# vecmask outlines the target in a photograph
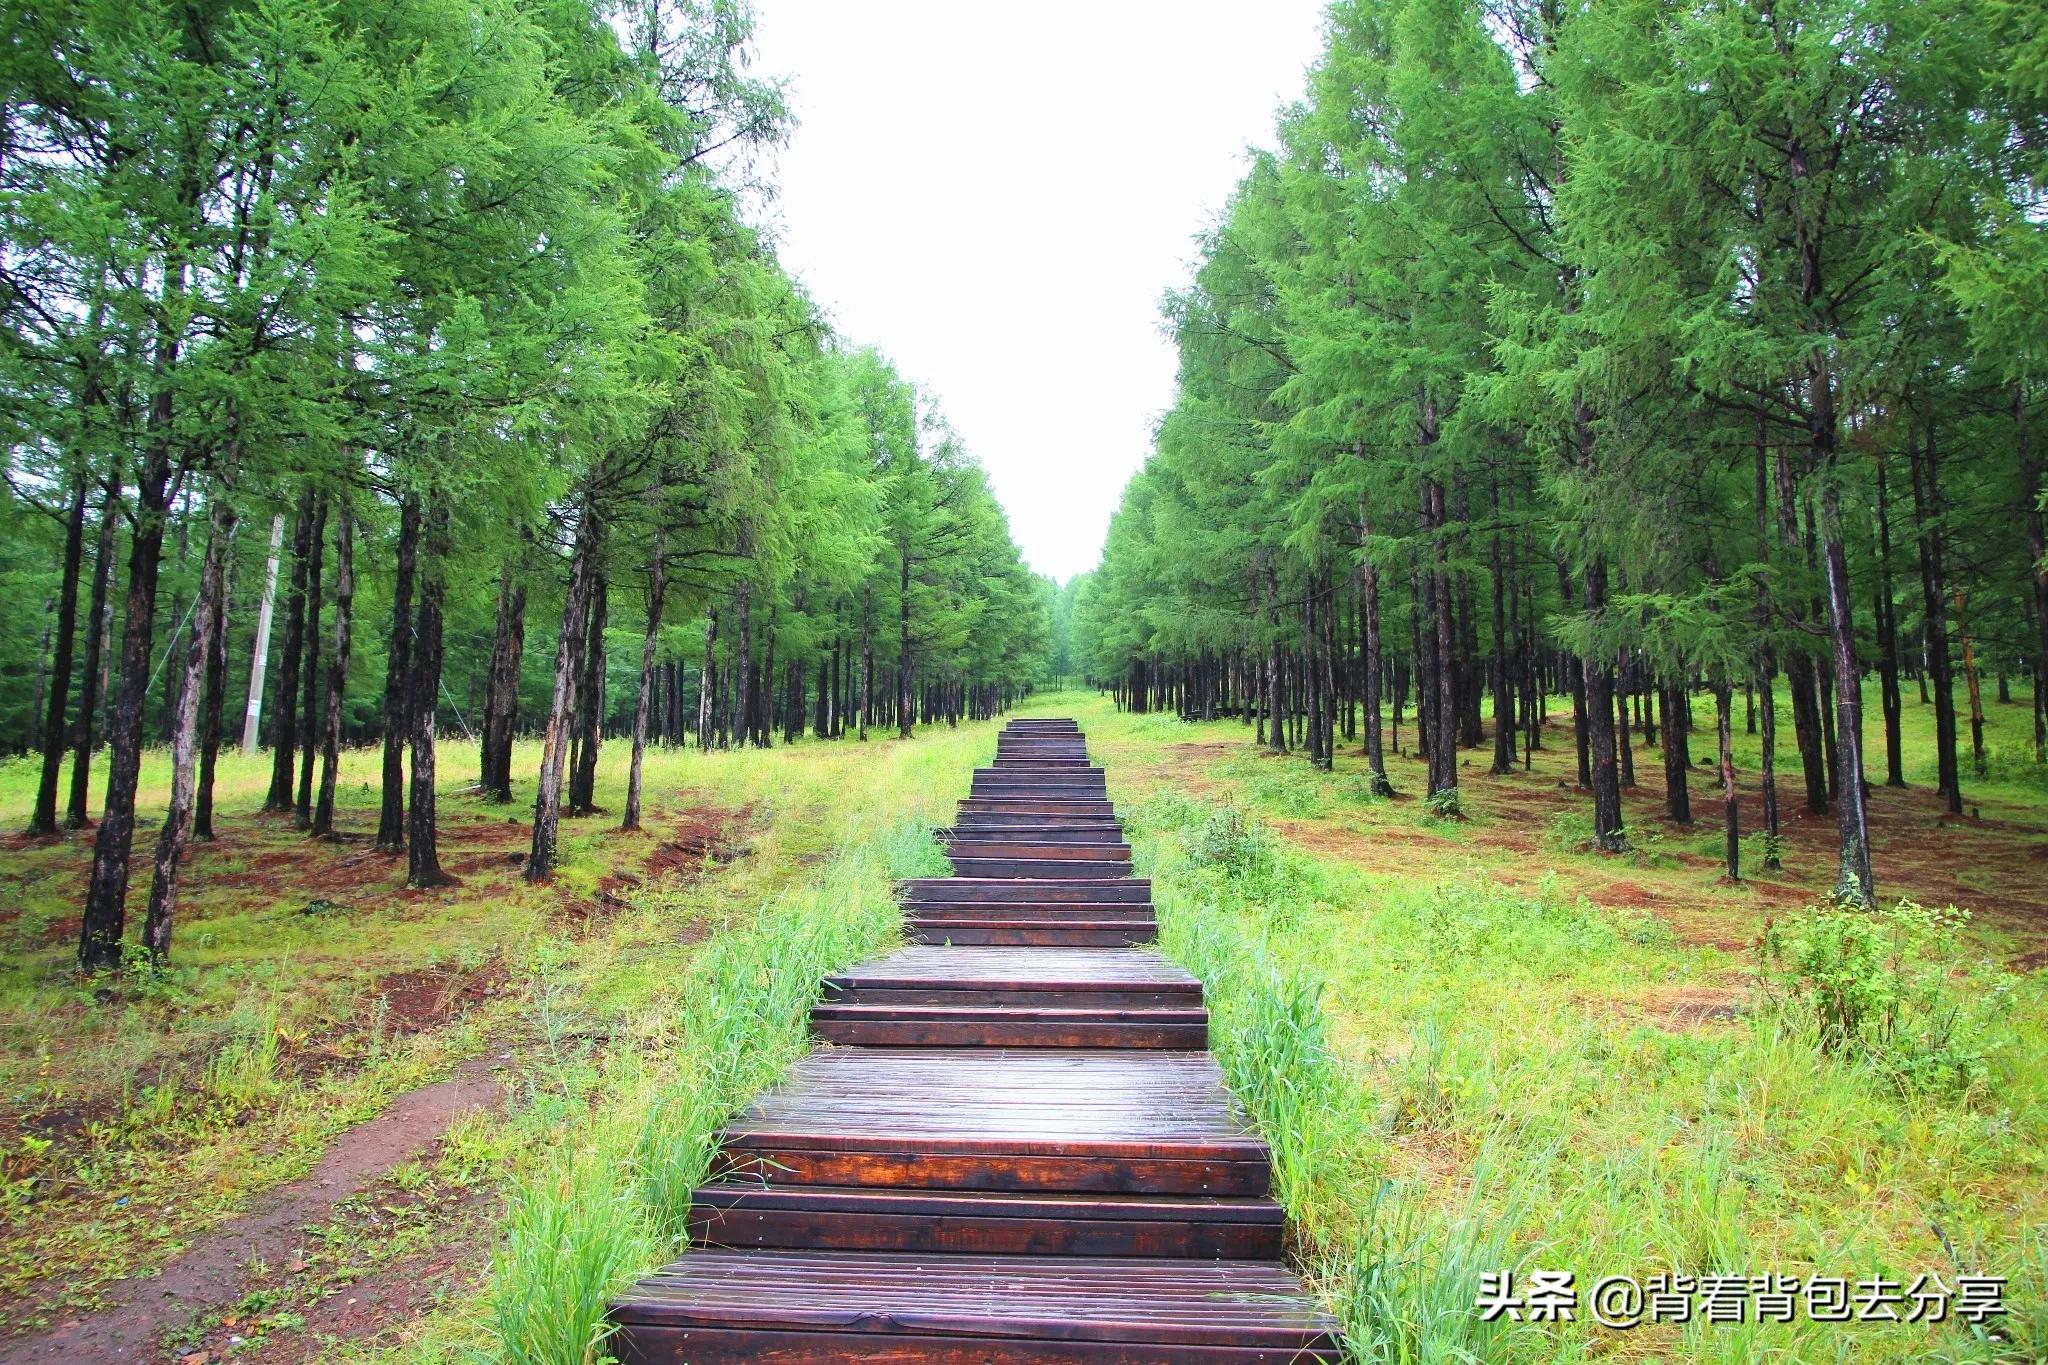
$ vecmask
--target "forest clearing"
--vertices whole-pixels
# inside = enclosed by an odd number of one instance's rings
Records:
[[[1133,0],[1073,21],[979,7],[815,0],[0,0],[0,1360],[698,1365],[750,1361],[2048,1361],[2048,10],[2006,0],[1601,0]]]

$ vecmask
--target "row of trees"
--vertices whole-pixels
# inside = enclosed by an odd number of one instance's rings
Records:
[[[478,740],[480,787],[510,801],[514,734],[541,735],[529,877],[551,873],[562,814],[593,809],[599,748],[608,734],[631,739],[625,824],[639,821],[642,753],[650,739],[724,746],[895,729],[999,709],[1044,668],[1050,588],[1025,570],[985,478],[931,405],[875,353],[840,344],[738,209],[755,193],[752,153],[780,138],[788,122],[778,86],[747,74],[748,12],[723,0],[487,7],[447,0],[291,6],[74,2],[6,10],[7,95],[0,125],[0,299],[10,344],[0,362],[7,445],[5,593],[20,606],[5,629],[5,722],[40,755],[32,833],[98,822],[78,954],[86,971],[121,962],[141,755],[153,739],[170,744],[171,803],[155,849],[143,943],[156,962],[169,955],[182,854],[211,831],[218,747],[235,740],[272,750],[268,805],[316,837],[334,834],[339,749],[376,738],[384,758],[378,845],[406,857],[410,885],[436,884],[436,740],[450,719]]]
[[[1881,682],[1886,782],[1900,785],[1900,678],[1918,676],[1938,715],[1940,788],[1960,811],[1957,677],[1980,717],[1979,672],[2033,673],[2036,761],[2048,756],[2038,683],[2048,670],[2048,565],[2044,565],[2041,381],[2048,356],[2048,26],[2030,6],[1904,0],[1805,0],[1676,7],[1654,0],[1567,6],[1548,0],[1337,0],[1306,97],[1282,118],[1279,150],[1256,158],[1168,314],[1181,352],[1179,392],[1074,610],[1087,667],[1133,706],[1247,707],[1276,749],[1294,738],[1327,767],[1339,730],[1361,729],[1374,784],[1387,790],[1382,711],[1414,702],[1431,803],[1456,809],[1459,746],[1480,743],[1490,703],[1495,772],[1540,744],[1547,696],[1567,692],[1598,845],[1620,849],[1628,723],[1665,727],[1670,816],[1688,820],[1690,695],[1701,684],[1715,697],[1730,875],[1740,873],[1730,711],[1746,691],[1763,725],[1763,824],[1778,833],[1774,695],[1788,693],[1806,805],[1837,817],[1842,899],[1871,903],[1862,681],[1873,666]]]

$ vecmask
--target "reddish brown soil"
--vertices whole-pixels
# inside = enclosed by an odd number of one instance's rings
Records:
[[[385,1002],[385,1027],[392,1036],[406,1036],[453,1021],[471,1008],[503,993],[510,973],[503,959],[494,957],[471,971],[452,967],[418,969],[392,973],[378,979],[365,992],[366,1003],[371,1009],[380,996]]]
[[[332,1142],[311,1174],[262,1196],[249,1211],[206,1234],[167,1265],[160,1275],[120,1281],[105,1290],[106,1308],[59,1324],[50,1331],[0,1343],[0,1365],[46,1361],[130,1361],[156,1358],[162,1338],[200,1313],[239,1301],[250,1263],[287,1266],[304,1260],[306,1225],[323,1222],[340,1201],[368,1187],[395,1166],[426,1153],[464,1111],[495,1106],[502,1099],[502,1084],[493,1071],[498,1059],[490,1055],[462,1064],[451,1078],[399,1096],[385,1113],[343,1133]]]
[[[710,869],[746,855],[751,850],[736,833],[751,814],[751,806],[734,811],[706,808],[685,812],[671,835],[656,847],[645,865],[649,878],[678,877],[694,879]]]

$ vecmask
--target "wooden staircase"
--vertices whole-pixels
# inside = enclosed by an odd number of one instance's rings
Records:
[[[957,877],[911,880],[900,888],[912,945],[828,978],[810,1023],[823,1044],[723,1131],[712,1180],[693,1193],[690,1254],[634,1287],[610,1307],[619,1331],[609,1344],[628,1365],[758,1361],[1297,1361],[1341,1359],[1337,1330],[1281,1261],[1285,1220],[1270,1195],[1270,1155],[1245,1123],[1207,1046],[1207,1016],[1199,981],[1143,945],[1157,937],[1148,881],[1132,877],[1129,845],[1072,720],[1016,720],[1000,736],[994,766],[979,770],[946,841]]]

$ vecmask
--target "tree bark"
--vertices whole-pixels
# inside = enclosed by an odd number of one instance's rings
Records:
[[[508,564],[501,583],[486,692],[486,706],[481,743],[480,785],[489,800],[511,802],[511,748],[517,720],[519,675],[522,656],[527,589]]]
[[[228,631],[232,600],[235,562],[232,532],[222,560],[220,593],[206,641],[205,688],[200,723],[197,787],[192,838],[209,842],[217,837],[214,826],[214,790],[218,753],[223,736],[228,652]]]
[[[914,728],[913,701],[913,662],[911,640],[911,611],[910,598],[911,560],[909,548],[906,542],[900,546],[899,612],[898,713],[899,739],[911,739]]]
[[[1362,501],[1360,507],[1362,552],[1361,573],[1361,594],[1364,619],[1365,652],[1363,674],[1365,743],[1372,791],[1377,795],[1392,796],[1393,790],[1386,771],[1381,728],[1383,645],[1379,598],[1379,570],[1369,551],[1371,533]]]
[[[94,572],[90,591],[78,712],[72,734],[72,763],[64,827],[81,830],[87,822],[91,761],[96,745],[98,720],[111,624],[110,586],[116,533],[121,513],[121,479],[118,460],[110,473],[102,500],[95,544]]]
[[[407,492],[401,499],[393,604],[393,621],[388,651],[385,685],[381,786],[382,792],[377,848],[390,854],[404,850],[406,835],[404,749],[410,729],[409,683],[412,665],[414,631],[413,601],[420,533],[421,512],[418,494]]]
[[[1823,547],[1834,674],[1836,725],[1836,802],[1840,868],[1835,895],[1840,899],[1867,907],[1873,905],[1875,890],[1871,862],[1862,752],[1861,673],[1856,659],[1852,598],[1841,525],[1839,488],[1829,479],[1822,492]]]
[[[281,812],[293,809],[300,666],[303,661],[307,582],[314,518],[314,496],[310,487],[301,494],[295,516],[292,543],[292,572],[286,608],[286,628],[279,669],[279,693],[271,722],[272,776],[264,807],[266,812]]]
[[[144,945],[153,966],[160,968],[169,961],[173,933],[181,859],[191,837],[194,815],[197,721],[201,680],[225,589],[225,560],[236,517],[218,489],[209,513],[209,529],[193,623],[181,666],[181,683],[172,731],[172,779],[169,805],[154,853],[151,887],[143,934]]]
[[[252,650],[251,666],[240,747],[244,756],[253,756],[259,750],[264,690],[280,567],[280,558],[284,527],[284,514],[279,512],[273,516],[264,588]]]
[[[1689,708],[1690,698],[1683,683],[1664,683],[1658,691],[1663,714],[1664,739],[1662,752],[1667,788],[1667,817],[1677,823],[1692,824],[1689,785],[1690,756],[1685,713]]]
[[[633,742],[624,812],[621,825],[623,830],[638,830],[640,826],[644,753],[646,741],[656,655],[665,594],[665,557],[661,539],[656,537],[650,571],[647,615],[640,672],[640,683],[634,721]]]
[[[2031,437],[2023,384],[2014,382],[2012,400],[2029,565],[2034,611],[2034,657],[2033,668],[2035,761],[2048,763],[2048,712],[2044,712],[2043,686],[2048,684],[2048,516],[2042,508],[2044,466]]]
[[[411,693],[407,707],[410,726],[410,808],[407,814],[408,887],[422,890],[450,883],[438,862],[435,752],[439,687],[443,660],[443,616],[449,516],[446,506],[434,501],[424,509],[423,550],[418,586],[419,601],[410,665]]]
[[[355,530],[350,509],[344,504],[339,510],[334,538],[335,560],[335,613],[334,638],[320,743],[321,773],[318,795],[310,823],[310,832],[316,837],[330,838],[335,836],[335,806],[347,680],[351,662],[354,584],[353,557]]]
[[[58,831],[57,800],[60,771],[70,733],[66,725],[83,549],[83,531],[89,479],[83,468],[74,477],[70,503],[65,518],[65,536],[49,683],[42,713],[42,764],[28,832],[31,836],[52,835]]]
[[[572,695],[582,662],[581,653],[604,529],[593,495],[586,490],[582,505],[557,647],[550,704],[543,734],[532,843],[524,875],[529,882],[543,881],[552,874],[556,862],[564,768],[567,753]],[[715,615],[708,636],[703,699],[706,723],[700,730],[700,739],[708,742],[712,644],[715,639]]]
[[[595,779],[602,737],[602,723],[606,697],[606,659],[604,640],[608,611],[608,579],[601,569],[595,573],[582,652],[582,675],[576,691],[574,761],[569,780],[568,807],[572,816],[595,812]]]
[[[168,379],[158,374],[159,389],[151,404],[151,437],[138,484],[134,526],[131,537],[118,686],[108,727],[109,771],[105,808],[94,842],[94,855],[82,917],[78,966],[87,973],[120,967],[139,770],[159,571],[168,512],[167,494],[173,470],[170,448],[171,392]]]
[[[717,637],[718,617],[716,608],[707,611],[705,642],[698,701],[698,737],[700,750],[708,750],[712,747],[714,726],[714,680],[716,672],[715,648]]]
[[[1939,493],[1937,457],[1930,418],[1924,434],[1924,443],[1909,451],[1921,587],[1927,670],[1931,680],[1936,724],[1938,788],[1951,815],[1962,813],[1960,788],[1955,703],[1947,624],[1947,597],[1944,560],[1945,537]]]
[[[1902,704],[1895,586],[1893,577],[1886,453],[1879,450],[1876,460],[1876,488],[1878,577],[1876,611],[1883,715],[1887,754],[1886,786],[1904,788],[1902,744]]]
[[[300,753],[295,813],[299,829],[310,829],[314,762],[320,733],[319,694],[320,631],[324,588],[324,549],[330,501],[322,495],[316,500],[308,569],[307,609],[304,636],[305,656],[300,669],[302,695],[299,708],[298,741]]]
[[[1730,881],[1741,880],[1740,815],[1732,748],[1732,701],[1730,684],[1725,680],[1717,680],[1714,684],[1717,718],[1718,758],[1723,800],[1725,872]]]

